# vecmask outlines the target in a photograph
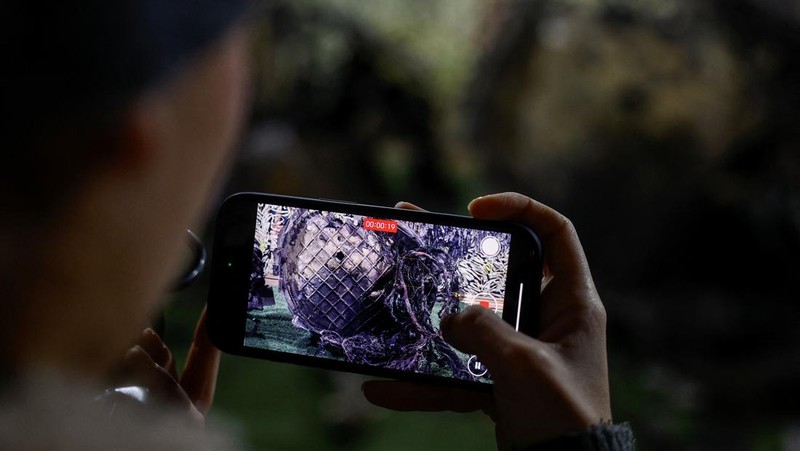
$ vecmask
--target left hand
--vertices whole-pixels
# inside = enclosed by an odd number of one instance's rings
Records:
[[[206,313],[204,309],[197,323],[193,340],[182,374],[178,374],[172,353],[156,332],[149,328],[144,330],[134,346],[129,349],[119,370],[116,385],[141,389],[147,396],[138,400],[144,404],[154,404],[169,407],[184,412],[194,421],[202,424],[213,402],[221,353],[210,341],[205,329]]]

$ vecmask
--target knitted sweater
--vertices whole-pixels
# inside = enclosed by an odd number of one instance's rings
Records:
[[[620,425],[608,424],[601,424],[580,432],[566,435],[519,451],[631,451],[635,450],[634,440],[632,431],[629,424],[625,423]]]

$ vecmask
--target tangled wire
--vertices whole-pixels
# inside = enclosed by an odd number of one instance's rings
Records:
[[[396,234],[379,234],[364,230],[356,220],[346,216],[312,211],[293,214],[285,227],[279,266],[282,274],[281,291],[287,299],[296,326],[306,329],[317,337],[321,346],[349,362],[422,373],[439,373],[446,371],[459,378],[473,380],[456,351],[444,340],[432,321],[432,313],[437,303],[441,306],[435,314],[440,318],[459,311],[457,262],[468,246],[466,232],[456,229],[420,224],[415,229],[401,223]],[[371,262],[369,285],[364,285],[365,261]]]

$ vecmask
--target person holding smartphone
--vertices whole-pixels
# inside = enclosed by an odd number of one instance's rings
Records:
[[[81,1],[46,6],[13,0],[2,17],[3,52],[9,64],[2,75],[5,149],[0,160],[0,265],[2,314],[0,318],[0,448],[161,449],[230,449],[239,446],[226,434],[198,429],[213,400],[220,353],[208,342],[201,319],[184,371],[179,375],[169,350],[147,324],[161,306],[178,270],[186,229],[201,225],[227,166],[248,105],[248,36],[245,20],[253,6],[245,0]],[[492,395],[390,382],[370,382],[363,387],[366,397],[376,404],[400,410],[486,410],[496,422],[499,449],[630,449],[630,430],[606,424],[611,421],[605,350],[605,315],[575,232],[567,219],[520,194],[503,194],[476,199],[469,208],[477,218],[517,220],[535,229],[543,240],[547,279],[543,293],[541,336],[536,340],[512,330],[501,319],[472,308],[444,320],[445,338],[458,348],[478,355],[491,370],[496,382]],[[113,412],[94,395],[111,381],[124,383],[125,395],[143,402],[144,408],[115,403]]]
[[[170,352],[152,330],[142,331],[159,311],[176,280],[189,229],[202,226],[227,167],[249,104],[249,19],[256,6],[247,0],[85,0],[44,4],[13,0],[3,6],[0,46],[6,62],[2,72],[3,150],[0,154],[0,300],[4,312],[0,316],[0,449],[237,449],[230,436],[200,427],[212,400],[220,353],[206,341],[201,323],[183,372],[176,371]],[[121,390],[102,395],[109,385]]]

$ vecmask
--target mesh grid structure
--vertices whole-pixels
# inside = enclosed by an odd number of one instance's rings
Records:
[[[375,329],[388,319],[384,309],[383,281],[392,268],[391,246],[386,239],[365,230],[351,218],[315,211],[300,211],[290,217],[278,248],[281,252],[279,267],[282,274],[280,285],[294,318],[295,325],[316,333],[331,331],[345,337]]]

